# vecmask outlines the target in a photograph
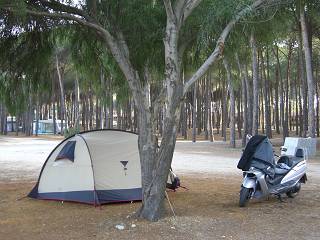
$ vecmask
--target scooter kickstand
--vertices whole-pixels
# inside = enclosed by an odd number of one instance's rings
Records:
[[[277,197],[280,202],[285,202],[282,197],[281,194],[276,194]]]

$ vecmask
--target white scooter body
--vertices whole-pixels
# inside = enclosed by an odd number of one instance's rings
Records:
[[[306,173],[307,165],[306,160],[303,160],[293,167],[285,176],[281,181],[280,184],[283,184],[290,181],[297,181],[301,179]]]
[[[298,149],[300,153],[296,152],[296,156],[281,156],[276,164],[272,152],[272,146],[269,142],[264,140],[257,143],[261,145],[256,145],[255,142],[248,147],[247,143],[248,150],[252,150],[253,146],[258,146],[254,150],[254,156],[253,158],[255,162],[248,162],[250,163],[249,167],[244,166],[245,162],[248,158],[244,157],[245,151],[238,164],[238,168],[242,169],[244,178],[241,186],[239,206],[243,207],[249,199],[256,198],[262,198],[272,194],[281,198],[281,194],[286,194],[290,197],[294,197],[299,192],[301,187],[301,183],[305,183],[307,179],[306,173],[307,167],[307,162],[302,149]],[[261,136],[256,136],[255,140],[259,138],[261,139]],[[259,151],[259,146],[261,147]]]
[[[265,197],[271,194],[279,195],[294,190],[297,185],[301,182],[305,182],[306,178],[306,174],[307,164],[305,158],[292,167],[286,174],[280,175],[276,175],[275,180],[279,179],[272,184],[273,179],[272,179],[259,169],[253,167],[248,170],[250,171],[244,171],[245,175],[242,184],[243,187],[247,188],[252,190],[250,198],[260,198]]]

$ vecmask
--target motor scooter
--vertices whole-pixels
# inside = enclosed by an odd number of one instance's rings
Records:
[[[249,141],[246,146],[237,167],[243,171],[243,179],[240,192],[239,207],[245,207],[249,200],[255,198],[260,199],[271,195],[275,195],[282,201],[281,195],[285,194],[289,197],[293,198],[297,195],[301,188],[301,183],[306,183],[307,179],[306,171],[307,167],[307,161],[304,154],[304,149],[298,148],[296,151],[295,156],[280,156],[277,162],[275,162],[275,156],[272,145],[266,136],[258,135],[253,136],[248,136]]]

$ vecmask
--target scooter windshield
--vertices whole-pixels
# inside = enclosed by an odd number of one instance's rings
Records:
[[[271,144],[269,140],[266,136],[258,135],[256,135],[251,138],[247,144],[242,156],[239,162],[237,167],[242,170],[247,171],[252,166],[253,162],[257,163],[258,161],[260,167],[263,168],[266,166],[273,166],[275,162],[274,158],[273,149]]]
[[[261,160],[264,162],[266,162],[274,166],[275,164],[273,149],[272,145],[267,137],[264,141],[262,141],[256,150],[253,156],[253,158],[260,160]]]

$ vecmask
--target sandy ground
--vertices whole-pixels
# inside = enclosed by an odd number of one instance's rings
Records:
[[[235,168],[241,153],[241,149],[229,149],[226,144],[219,142],[214,143],[202,142],[195,143],[178,141],[173,161],[173,168],[181,179],[182,184],[190,190],[180,189],[176,192],[168,192],[177,216],[174,218],[169,210],[164,218],[154,224],[129,217],[140,207],[140,202],[134,203],[105,205],[99,208],[81,204],[45,201],[23,198],[32,188],[46,157],[60,141],[52,139],[0,137],[0,239],[44,239],[48,240],[55,239],[309,239],[320,239],[320,195],[319,191],[320,183],[320,156],[309,160],[308,174],[309,180],[295,199],[284,198],[285,202],[279,202],[274,196],[267,200],[250,202],[247,208],[238,208],[239,189],[241,182],[241,171]],[[115,224],[125,224],[125,230],[120,231],[115,228]]]

